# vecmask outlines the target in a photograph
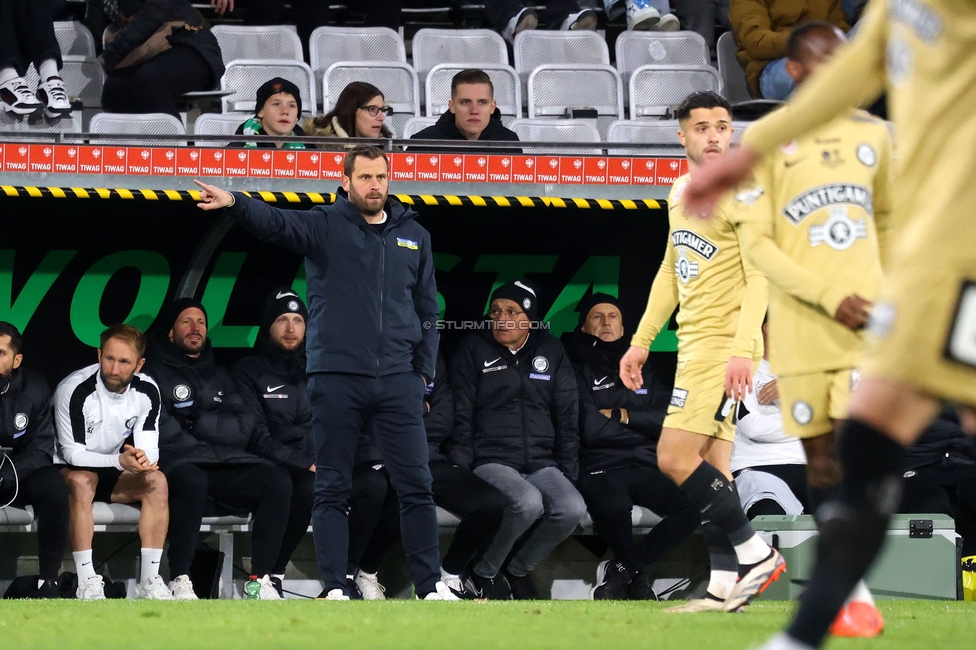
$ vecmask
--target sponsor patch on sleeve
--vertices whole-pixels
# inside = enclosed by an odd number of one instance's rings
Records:
[[[417,242],[412,240],[398,237],[397,240],[397,246],[407,248],[411,250],[418,250],[419,247]]]

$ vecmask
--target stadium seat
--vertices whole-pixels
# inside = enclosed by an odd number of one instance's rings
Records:
[[[159,113],[139,114],[100,113],[92,118],[89,128],[89,132],[95,134],[112,134],[140,136],[167,135],[185,135],[186,131],[182,121],[168,114]],[[141,138],[101,139],[96,140],[100,144],[129,144],[152,145],[166,145],[171,146],[186,145],[186,141],[160,140]]]
[[[666,32],[640,31],[627,30],[617,38],[615,46],[616,60],[616,67],[626,84],[632,72],[642,65],[709,65],[709,49],[703,37],[692,31]]]
[[[609,149],[607,154],[614,155],[684,155],[678,136],[679,124],[677,120],[621,120],[612,123],[608,129],[607,141],[613,143],[641,143],[649,146],[638,149],[631,148]]]
[[[594,109],[598,113],[594,123],[601,135],[605,135],[610,123],[624,118],[623,85],[618,71],[609,65],[547,65],[539,66],[529,74],[527,103],[529,119],[559,119],[573,117],[573,109]]]
[[[193,128],[194,135],[234,135],[246,117],[239,114],[224,114],[206,113],[200,115],[195,121]],[[227,141],[211,141],[200,141],[195,144],[202,146],[226,146],[230,143]]]
[[[525,119],[520,118],[512,121],[509,126],[519,137],[522,142],[566,142],[597,143],[601,142],[600,134],[595,125],[589,120],[568,119],[564,120],[547,120]],[[522,147],[524,153],[535,153],[591,155],[598,155],[602,153],[602,148],[572,148]]]
[[[62,55],[78,56],[88,59],[94,60],[96,56],[95,43],[93,35],[85,25],[76,21],[54,21],[54,27],[55,35],[61,51]]]
[[[212,31],[218,42],[225,65],[237,59],[261,60],[280,59],[302,61],[304,57],[301,41],[295,31],[285,26],[249,26],[222,24],[213,27]]]
[[[736,57],[737,46],[734,35],[731,31],[723,34],[718,38],[716,48],[719,75],[722,83],[722,94],[730,103],[735,104],[752,100],[744,70]]]
[[[385,27],[344,27],[322,26],[312,32],[309,45],[311,67],[317,80],[321,80],[326,70],[334,63],[350,61],[357,62],[380,61],[407,62],[405,45],[397,32]],[[362,81],[371,81],[367,75]]]
[[[323,111],[327,113],[335,104],[343,89],[351,82],[367,80],[383,92],[386,104],[393,109],[393,115],[387,118],[386,123],[398,133],[403,133],[403,128],[408,118],[420,115],[419,92],[419,84],[416,73],[409,64],[398,62],[375,62],[341,61],[328,66],[323,76]]]
[[[737,121],[733,118],[732,124],[733,130],[734,128],[732,142],[735,143],[740,143],[746,130],[752,123],[748,121]]]
[[[410,117],[403,123],[403,138],[408,139],[418,132],[429,126],[434,125],[437,121],[438,117]]]
[[[520,77],[525,92],[529,74],[540,65],[555,64],[610,65],[609,49],[604,38],[596,32],[587,31],[526,30],[516,35],[514,42],[514,66]]]
[[[317,99],[316,88],[311,68],[302,61],[276,60],[234,60],[226,66],[226,72],[221,79],[221,90],[235,90],[236,94],[222,98],[222,113],[253,113],[255,109],[255,98],[257,90],[263,83],[274,77],[281,77],[295,83],[301,91],[303,114],[313,115],[317,108]]]
[[[412,50],[413,64],[420,80],[424,81],[431,69],[440,64],[452,64],[460,70],[469,67],[484,67],[484,64],[494,64],[509,65],[506,41],[496,32],[486,29],[465,29],[461,30],[449,29],[422,28],[416,32],[412,40]]]
[[[522,116],[521,84],[515,70],[508,65],[483,63],[478,66],[486,72],[491,80],[498,109],[501,113],[503,122],[507,124],[512,119]],[[468,64],[442,63],[431,68],[426,80],[426,116],[436,118],[447,110],[451,94],[451,83],[455,74],[467,68]]]
[[[648,65],[639,67],[632,73],[629,84],[630,119],[658,119],[664,117],[687,96],[695,92],[704,91],[720,92],[721,86],[718,72],[709,66],[661,66]]]

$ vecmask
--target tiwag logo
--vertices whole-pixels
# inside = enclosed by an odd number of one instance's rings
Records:
[[[845,204],[861,206],[869,214],[873,213],[871,192],[863,186],[851,184],[832,184],[815,188],[799,196],[786,205],[783,211],[784,216],[794,225],[798,224],[809,215],[821,209],[832,205]]]

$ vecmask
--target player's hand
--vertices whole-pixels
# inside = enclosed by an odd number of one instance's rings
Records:
[[[643,348],[635,346],[631,346],[622,358],[620,362],[619,371],[619,375],[625,386],[631,390],[636,390],[642,387],[643,381],[641,370],[648,357],[649,351]]]
[[[143,450],[135,448],[131,445],[124,445],[123,450],[119,457],[119,462],[123,469],[135,473],[141,473],[154,469],[155,465],[149,462],[148,458]]]
[[[206,210],[213,210],[228,207],[234,204],[235,200],[232,194],[215,186],[206,184],[194,179],[194,183],[201,188],[200,196],[202,201],[196,207]]]
[[[779,399],[779,394],[776,380],[772,380],[763,386],[760,390],[757,397],[760,405],[769,405]]]
[[[726,396],[736,401],[739,401],[744,398],[746,394],[752,392],[752,360],[748,358],[734,356],[730,358],[727,368],[724,387],[725,387]]]
[[[739,146],[725,155],[706,161],[697,168],[685,188],[681,200],[687,212],[706,218],[710,218],[721,195],[749,178],[753,168],[760,159],[760,154],[745,146]]]
[[[210,3],[214,10],[218,15],[222,15],[226,12],[233,12],[235,7],[234,0],[210,0]]]
[[[852,330],[858,330],[864,327],[868,321],[869,313],[872,303],[855,294],[852,294],[844,299],[839,306],[834,317],[838,322]]]

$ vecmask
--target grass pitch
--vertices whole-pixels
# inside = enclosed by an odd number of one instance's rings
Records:
[[[65,601],[0,601],[0,648],[122,649],[241,648],[357,648],[424,649],[443,648],[514,649],[561,648],[746,650],[757,646],[785,624],[795,603],[757,602],[741,615],[710,613],[683,615],[663,614],[664,603],[566,601],[427,603],[412,601],[361,602],[291,601],[284,602],[204,601],[197,603],[156,603],[141,601],[107,601],[88,603]],[[887,629],[878,639],[832,639],[826,647],[833,649],[914,650],[973,649],[976,645],[976,602],[892,601],[880,603]]]

